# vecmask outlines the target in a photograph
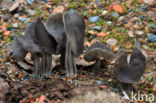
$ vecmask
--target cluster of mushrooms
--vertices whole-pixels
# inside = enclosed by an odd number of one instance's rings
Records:
[[[12,45],[13,57],[18,61],[22,61],[25,57],[28,52],[30,52],[31,53],[34,65],[35,70],[34,68],[33,76],[36,77],[47,77],[51,75],[52,71],[51,64],[52,66],[52,54],[61,54],[60,60],[61,68],[65,68],[67,76],[71,76],[77,73],[77,69],[76,65],[75,60],[80,54],[83,50],[84,39],[85,29],[85,23],[82,17],[76,13],[56,13],[50,15],[44,25],[40,18],[36,20],[32,21],[26,29],[24,36],[20,36],[18,35],[16,36]],[[137,46],[131,53],[130,61],[127,61],[127,54],[126,50],[121,50],[116,57],[113,51],[108,47],[110,46],[98,42],[90,46],[84,54],[84,59],[88,62],[96,61],[95,64],[93,71],[100,71],[101,65],[103,61],[103,60],[110,61],[115,61],[114,63],[114,67],[113,69],[115,77],[119,80],[125,83],[132,83],[138,81],[145,71],[146,67],[146,61],[145,57],[139,49]]]

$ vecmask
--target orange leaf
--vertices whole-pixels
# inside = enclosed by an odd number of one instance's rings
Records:
[[[113,4],[113,8],[116,12],[123,13],[123,7],[119,5],[115,4],[114,6]]]
[[[108,35],[105,33],[101,32],[97,34],[97,36],[102,37],[106,37]]]
[[[143,0],[138,0],[139,3],[143,3]]]
[[[5,34],[3,35],[8,37],[10,35],[11,31],[6,31],[3,33]]]
[[[108,13],[110,13],[112,8],[112,6],[111,4],[108,8]]]
[[[50,103],[50,100],[43,95],[41,95],[40,98],[39,98],[41,103],[46,103],[43,101],[47,100],[48,103]]]
[[[156,91],[156,87],[153,87],[153,91],[155,92]]]
[[[18,75],[18,78],[22,78],[23,76],[22,72],[21,74]]]

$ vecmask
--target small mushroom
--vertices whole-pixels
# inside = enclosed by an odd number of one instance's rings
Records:
[[[113,59],[114,57],[114,53],[113,52],[109,47],[109,46],[102,43],[97,42],[95,43],[89,47],[85,55],[84,54],[84,59],[89,62],[96,61],[95,66],[93,69],[94,73],[98,73],[99,75],[100,71],[100,70],[103,60],[109,61]]]
[[[132,52],[130,57],[130,61],[128,64],[127,57],[127,52],[124,50],[122,50],[119,54],[119,56],[114,65],[114,69],[113,69],[115,77],[120,81],[124,83],[126,83],[130,84],[138,81],[141,77],[145,71],[146,67],[146,59],[145,57],[140,50],[136,47]]]
[[[55,53],[57,44],[54,38],[51,36],[49,34],[46,30],[44,26],[44,25],[40,19],[37,19],[30,23],[26,29],[24,36],[21,36],[17,35],[12,45],[13,53],[13,57],[15,57],[15,59],[19,61],[23,60],[28,52],[32,53],[34,64],[35,69],[33,73],[33,76],[39,76],[39,77],[43,75],[46,76],[48,76],[51,72],[50,68],[51,64],[51,54],[54,53]],[[40,58],[41,57],[42,62],[41,64]]]

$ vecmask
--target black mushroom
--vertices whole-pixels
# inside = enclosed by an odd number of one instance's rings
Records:
[[[114,53],[113,52],[109,47],[108,45],[98,42],[95,43],[89,47],[87,51],[84,56],[84,59],[89,62],[96,61],[95,63],[95,67],[93,68],[93,72],[96,73],[98,73],[99,75],[99,73],[101,69],[100,69],[104,59],[106,61],[111,61],[114,57]]]
[[[20,60],[20,61],[24,59],[27,53],[29,52],[33,55],[32,56],[34,63],[34,67],[35,69],[33,73],[33,76],[39,76],[37,77],[45,76],[47,77],[51,72],[51,68],[50,70],[52,60],[51,55],[53,53],[55,53],[56,49],[57,43],[53,37],[49,35],[44,26],[44,25],[40,19],[40,18],[36,20],[35,20],[29,24],[29,25],[26,29],[24,36],[21,36],[17,35],[12,45],[13,53],[13,58],[14,56],[16,60]],[[40,59],[41,56],[41,61]]]
[[[130,84],[138,81],[141,77],[145,71],[146,67],[146,59],[145,57],[140,50],[136,47],[132,52],[131,54],[129,63],[128,64],[127,57],[127,52],[124,50],[122,50],[119,54],[119,55],[114,65],[114,67],[113,71],[116,78],[120,81],[124,83],[126,83]]]
[[[46,28],[49,33],[55,38],[58,44],[57,49],[57,53],[60,53],[61,55],[61,61],[60,61],[63,66],[62,66],[63,68],[65,64],[66,71],[68,76],[71,76],[78,72],[77,71],[77,70],[75,62],[75,58],[81,53],[83,49],[84,37],[85,27],[85,23],[82,17],[75,13],[56,13],[58,14],[53,14],[49,16],[46,22]]]

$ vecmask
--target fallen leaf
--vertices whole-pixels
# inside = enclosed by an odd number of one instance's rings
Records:
[[[48,4],[46,4],[47,9],[48,8],[52,8],[52,6]]]
[[[14,10],[19,7],[19,3],[17,2],[16,2],[10,7],[9,12],[15,11]]]
[[[154,1],[155,0],[143,0],[144,2],[151,5]]]
[[[108,35],[106,34],[107,33],[101,32],[97,34],[97,36],[102,37],[106,37]]]
[[[22,73],[18,75],[18,77],[19,79],[23,77],[23,74]]]
[[[48,101],[46,103],[51,103],[50,100],[43,95],[41,95],[39,99],[40,101],[40,103],[45,103],[45,101]]]
[[[64,11],[64,7],[63,6],[59,6],[55,8],[52,13],[54,14],[55,13],[60,13]]]
[[[138,0],[139,3],[143,3],[143,0]]]
[[[3,33],[5,34],[3,35],[8,37],[10,35],[11,31],[6,31]]]
[[[111,4],[108,8],[108,13],[110,13],[112,9],[112,5]]]
[[[133,23],[129,22],[123,26],[128,29],[128,28],[132,27]]]
[[[110,39],[106,40],[106,43],[111,46],[114,46],[117,42],[117,40],[112,38],[113,39]]]
[[[116,12],[123,13],[123,7],[119,5],[115,4],[114,6],[113,4],[113,8]]]

